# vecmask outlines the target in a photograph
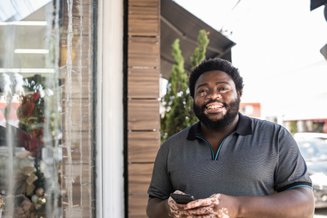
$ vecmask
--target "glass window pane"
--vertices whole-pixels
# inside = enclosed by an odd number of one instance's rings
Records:
[[[93,5],[88,1],[54,1],[46,0],[34,1],[30,0],[26,1],[5,0],[0,7],[0,144],[0,216],[9,217],[92,217],[94,213],[93,168],[93,129],[92,114],[93,90],[92,86],[93,72],[93,37],[92,19]]]

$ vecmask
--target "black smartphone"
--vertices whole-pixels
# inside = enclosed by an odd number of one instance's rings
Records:
[[[176,203],[181,204],[186,204],[190,202],[191,201],[195,200],[194,196],[187,194],[183,194],[171,193],[170,196],[174,199]]]

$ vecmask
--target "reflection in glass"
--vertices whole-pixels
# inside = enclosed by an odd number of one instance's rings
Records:
[[[94,92],[93,83],[94,29],[97,25],[93,19],[93,11],[95,7],[91,0],[58,1],[53,0],[43,7],[34,10],[22,20],[0,22],[0,143],[0,208],[4,211],[0,214],[6,217],[30,216],[35,217],[93,217],[95,212],[94,189],[94,176],[93,139],[94,135],[93,122],[93,100]],[[10,0],[11,4],[19,0]],[[38,2],[31,0],[26,0],[26,2]]]
[[[16,9],[17,14],[12,16],[0,24],[0,40],[1,44],[0,69],[0,151],[0,199],[1,215],[5,217],[59,217],[62,212],[60,206],[60,191],[59,176],[62,158],[61,95],[59,74],[57,65],[59,57],[59,32],[57,2],[52,2],[39,9],[40,4],[30,8],[23,8],[24,4],[17,7],[13,6],[12,11]],[[17,16],[24,14],[24,20],[18,21]],[[43,4],[50,1],[43,1]],[[11,1],[13,5],[15,1]],[[34,1],[38,3],[42,1]],[[20,14],[17,12],[25,12]]]

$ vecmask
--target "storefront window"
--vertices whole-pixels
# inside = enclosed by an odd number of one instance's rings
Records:
[[[93,126],[92,118],[93,102],[92,98],[94,90],[92,86],[93,70],[93,33],[92,16],[93,8],[89,1],[58,1],[44,0],[14,1],[5,0],[0,7],[0,142],[0,217],[92,217],[94,213],[93,168]]]

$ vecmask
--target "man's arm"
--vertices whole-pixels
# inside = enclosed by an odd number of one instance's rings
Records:
[[[251,198],[243,197],[239,197],[240,205],[239,211],[240,217],[269,217],[271,218],[276,217],[294,218],[312,218],[314,214],[314,199],[312,190],[308,188],[297,188],[295,189],[289,190],[274,194],[270,196],[266,197],[255,197]]]
[[[168,200],[163,200],[156,198],[149,198],[146,211],[149,218],[167,218],[169,217],[168,213],[169,214]]]
[[[263,217],[276,218],[312,218],[314,213],[314,199],[312,190],[308,188],[295,188],[297,189],[288,190],[268,196],[242,197],[237,197],[221,194],[216,194],[209,198],[194,201],[187,204],[186,208],[190,214],[199,215],[205,215],[214,214],[219,217],[227,217],[222,215],[227,215],[231,218],[241,217],[244,218]],[[208,211],[212,211],[209,214]]]

